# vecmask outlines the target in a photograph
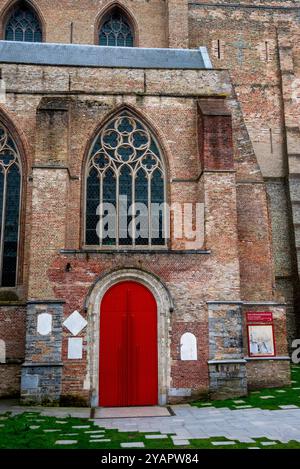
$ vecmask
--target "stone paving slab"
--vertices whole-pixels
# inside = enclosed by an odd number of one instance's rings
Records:
[[[95,418],[129,418],[155,417],[170,417],[170,412],[166,407],[152,406],[150,407],[129,407],[107,408],[99,408],[95,409]]]
[[[140,442],[132,442],[130,443],[121,443],[121,447],[126,448],[144,448],[144,443]]]
[[[54,443],[57,445],[69,445],[76,444],[79,442],[76,440],[58,440]]]

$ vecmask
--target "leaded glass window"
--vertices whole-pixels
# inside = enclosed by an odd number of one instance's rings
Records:
[[[42,31],[40,23],[37,16],[33,10],[26,7],[26,5],[21,4],[14,9],[7,23],[5,30],[5,40],[13,41],[32,42],[42,42]]]
[[[11,287],[16,285],[18,255],[19,233],[20,203],[21,193],[21,170],[19,154],[15,143],[6,128],[0,122],[0,286],[7,287]]]
[[[157,142],[151,131],[136,117],[130,113],[124,111],[109,122],[105,126],[95,140],[90,153],[87,164],[85,234],[85,245],[109,248],[160,247],[166,246],[167,239],[165,221],[165,168],[162,156]]]
[[[114,46],[133,47],[134,43],[134,37],[133,30],[129,22],[119,9],[114,9],[111,13],[104,21],[100,29],[99,34],[99,45],[104,46]]]

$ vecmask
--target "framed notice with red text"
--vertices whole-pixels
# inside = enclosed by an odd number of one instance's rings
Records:
[[[271,312],[247,312],[246,315],[247,319],[247,323],[251,322],[256,323],[273,323],[273,313]]]
[[[270,312],[246,312],[247,324],[248,343],[249,357],[271,357],[276,355],[275,342],[273,319],[273,314]]]

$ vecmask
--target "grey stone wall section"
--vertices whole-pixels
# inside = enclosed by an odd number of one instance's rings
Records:
[[[211,304],[208,306],[209,312],[209,364],[210,394],[213,399],[223,399],[229,397],[237,397],[247,395],[247,389],[246,362],[243,358],[243,319],[241,306],[228,304],[216,305]]]
[[[62,369],[62,335],[63,303],[32,303],[28,304],[27,313],[26,347],[25,362],[22,367],[21,384],[21,398],[24,403],[34,403],[38,404],[53,403],[58,403],[60,398],[61,391]],[[38,314],[47,313],[52,315],[52,329],[50,334],[44,336],[37,333],[37,322]]]

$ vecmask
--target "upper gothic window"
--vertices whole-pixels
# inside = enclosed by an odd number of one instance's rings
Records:
[[[18,255],[19,233],[20,203],[21,197],[21,170],[20,157],[16,145],[5,126],[0,123],[0,286],[7,287],[12,287],[16,285],[17,277],[17,265]]]
[[[113,46],[134,47],[134,36],[133,29],[127,17],[122,13],[121,9],[115,8],[115,9],[106,16],[105,16],[99,31],[99,45],[104,46]]]
[[[9,18],[5,28],[5,40],[13,41],[32,42],[42,42],[42,29],[38,18],[34,11],[22,2],[15,8],[13,10]]]
[[[162,247],[166,245],[167,239],[165,223],[165,168],[162,156],[157,142],[151,131],[136,117],[127,111],[123,111],[107,123],[96,138],[90,152],[87,164],[85,234],[85,245],[106,248]]]

